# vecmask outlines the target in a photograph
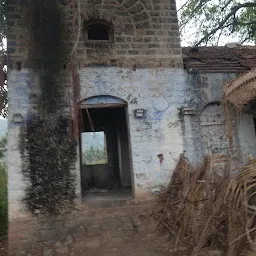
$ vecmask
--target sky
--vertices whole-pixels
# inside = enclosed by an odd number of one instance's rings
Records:
[[[190,36],[186,37],[183,37],[181,41],[181,45],[184,46],[188,46],[192,44],[189,44],[189,39],[191,39],[191,35],[196,32],[196,31],[195,27],[192,26],[191,28],[191,26],[187,28],[187,31],[189,31],[188,35]],[[238,38],[233,36],[231,37],[227,37],[223,36],[219,43],[219,45],[224,45],[228,43],[237,42],[240,40]],[[187,2],[189,0],[176,0],[177,10],[179,10],[181,6]],[[218,3],[218,0],[211,0],[214,2]],[[244,2],[244,0],[239,0],[242,2]]]

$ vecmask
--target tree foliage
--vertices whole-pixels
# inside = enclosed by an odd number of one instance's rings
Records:
[[[3,38],[6,38],[7,32],[7,23],[6,18],[7,4],[7,0],[1,0],[0,3],[0,40],[1,38],[0,42],[0,46],[2,49],[3,45]]]
[[[7,150],[7,136],[3,136],[5,137],[0,138],[0,161],[4,158]]]
[[[6,63],[6,46],[4,43],[5,38],[6,40],[7,30],[7,23],[6,16],[7,0],[0,0],[0,116],[6,117],[7,115],[7,82],[6,71],[7,71],[5,67]]]
[[[218,44],[222,42],[223,38],[228,37],[234,40],[238,40],[242,43],[255,43],[256,39],[256,0],[184,0],[183,5],[179,8],[180,27],[183,38],[193,38],[189,43],[195,45]]]
[[[91,165],[100,164],[106,164],[107,162],[107,157],[104,149],[95,148],[94,149],[92,145],[89,149],[84,150],[82,154],[83,154],[82,158],[83,162],[83,164]]]
[[[5,119],[7,116],[8,96],[7,87],[7,70],[4,63],[5,54],[4,52],[3,56],[0,55],[0,91],[0,116],[4,117]]]

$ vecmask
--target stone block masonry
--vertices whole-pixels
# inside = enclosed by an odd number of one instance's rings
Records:
[[[178,67],[182,67],[182,62],[178,24],[175,1],[165,0],[158,1],[150,0],[110,0],[104,0],[100,1],[81,1],[81,11],[84,24],[88,21],[95,20],[101,20],[109,22],[113,24],[113,42],[104,43],[94,42],[85,42],[85,35],[84,26],[81,27],[81,35],[77,50],[80,66],[85,66],[93,64],[104,64],[131,67],[134,63],[139,67],[155,67],[159,66]],[[8,2],[8,43],[9,67],[15,67],[15,62],[22,61],[22,67],[31,67],[31,55],[28,59],[30,44],[31,27],[33,29],[31,22],[31,15],[30,6],[27,1],[12,0]],[[77,0],[68,2],[65,6],[62,1],[57,1],[62,17],[62,33],[66,35],[63,44],[67,52],[71,52],[72,47],[77,35],[77,28],[74,24],[77,14]],[[33,58],[38,58],[35,52]],[[67,64],[69,60],[64,60]]]

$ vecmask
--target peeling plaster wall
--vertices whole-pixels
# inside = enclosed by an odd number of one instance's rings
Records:
[[[113,24],[114,34],[114,43],[85,42],[85,31],[81,27],[81,34],[78,42],[76,63],[80,73],[81,100],[91,96],[110,95],[118,97],[128,102],[128,126],[131,144],[132,175],[134,194],[136,198],[142,198],[149,197],[163,185],[167,184],[178,159],[184,148],[183,143],[181,124],[178,109],[184,104],[185,77],[181,52],[176,5],[174,0],[122,0],[112,1],[108,0],[98,1],[82,1],[81,11],[84,21],[103,19]],[[31,1],[9,0],[8,5],[8,78],[9,100],[8,181],[9,209],[9,229],[8,238],[10,255],[46,255],[42,250],[52,247],[52,243],[63,242],[63,237],[70,233],[73,240],[85,225],[87,205],[75,205],[75,209],[81,206],[82,210],[64,220],[55,219],[44,217],[38,219],[25,209],[24,196],[27,185],[21,172],[22,166],[19,144],[21,129],[29,119],[30,113],[36,113],[40,91],[39,78],[41,66],[46,56],[30,47],[31,43],[31,29],[42,35],[33,22],[34,15],[31,11]],[[59,67],[58,73],[61,80],[62,88],[66,88],[66,101],[73,99],[72,70],[70,54],[77,38],[77,29],[73,24],[78,11],[77,6],[77,1],[67,1],[67,5],[60,4],[64,1],[47,0],[56,4],[56,9],[61,15],[61,26],[63,34],[62,46],[65,54],[56,60],[54,52],[48,56],[53,65]],[[75,168],[77,176],[77,184],[76,191],[78,204],[81,200],[80,164],[78,159]],[[135,119],[133,110],[140,108],[147,110],[145,119]],[[13,114],[23,114],[23,123],[13,123]],[[64,107],[63,112],[73,119],[73,104],[70,108]],[[17,63],[21,64],[21,70],[17,71]],[[39,18],[37,26],[44,25]],[[163,155],[163,162],[158,158],[159,154]],[[59,248],[67,248],[66,242]],[[47,43],[52,42],[50,33]],[[40,45],[47,50],[47,44]]]
[[[187,73],[185,95],[185,106],[192,109],[195,113],[192,115],[185,115],[184,118],[182,127],[183,129],[185,150],[187,158],[193,163],[200,163],[204,155],[202,140],[202,129],[200,119],[202,111],[207,104],[219,102],[220,104],[223,100],[223,91],[222,86],[226,83],[231,81],[238,75],[235,73],[202,73],[194,71],[191,73]],[[253,116],[249,114],[242,114],[241,117],[234,118],[235,144],[235,148],[236,154],[240,160],[246,161],[248,154],[256,155],[256,142],[253,118]]]
[[[163,68],[153,69],[137,69],[135,72],[130,69],[111,67],[93,67],[80,70],[81,88],[81,98],[84,99],[88,97],[100,95],[112,95],[123,99],[128,102],[128,127],[130,135],[132,157],[132,171],[134,192],[136,197],[144,197],[150,195],[161,186],[167,184],[179,157],[179,154],[183,152],[183,142],[181,124],[179,114],[179,108],[184,105],[185,76],[184,71],[180,69]],[[28,69],[22,69],[21,71],[9,70],[9,121],[8,144],[8,158],[9,182],[8,186],[9,194],[9,220],[28,215],[23,202],[25,185],[21,170],[21,163],[19,147],[19,137],[21,128],[29,118],[29,113],[33,108],[28,96],[38,91],[37,86],[38,83],[36,75]],[[77,181],[77,196],[79,202],[80,198],[80,165],[78,160],[76,167]],[[134,117],[134,109],[142,108],[146,110],[146,116],[142,119],[138,119]],[[18,113],[22,114],[24,120],[22,124],[13,122],[12,116]],[[163,154],[164,160],[160,165],[159,154]]]
[[[129,113],[128,127],[130,134],[132,157],[132,161],[135,197],[142,197],[150,195],[162,185],[167,185],[180,155],[183,151],[183,142],[180,118],[179,117],[179,108],[184,104],[185,75],[183,70],[179,69],[162,68],[154,69],[137,69],[135,72],[130,69],[110,67],[95,67],[80,69],[81,89],[81,98],[85,99],[89,97],[101,95],[109,95],[118,97],[128,102],[128,115]],[[142,119],[134,118],[134,110],[141,108],[146,110],[146,116]],[[158,155],[163,154],[164,159],[161,164]]]
[[[202,139],[203,133],[200,118],[203,110],[206,105],[212,103],[221,103],[223,100],[223,93],[222,86],[227,82],[233,80],[236,76],[236,74],[212,73],[202,73],[195,71],[191,71],[193,72],[187,74],[187,77],[185,93],[185,106],[192,109],[194,113],[193,115],[184,115],[184,121],[183,130],[186,155],[191,162],[195,164],[200,164],[205,154],[203,147],[203,143]]]
[[[255,126],[252,114],[242,113],[240,117],[238,117],[238,121],[237,119],[238,125],[239,143],[241,155],[244,162],[247,162],[248,158],[248,155],[252,155],[252,156],[256,157],[256,143]]]
[[[22,164],[20,146],[21,139],[20,137],[23,126],[25,126],[30,119],[32,114],[37,113],[37,104],[36,99],[40,93],[39,76],[33,69],[25,68],[19,71],[10,68],[8,71],[8,124],[8,150],[7,155],[8,177],[8,202],[9,208],[8,212],[9,220],[26,217],[30,215],[25,206],[24,199],[26,185],[26,181],[22,172]],[[80,167],[79,163],[76,163],[76,167],[72,168],[75,173],[76,171],[76,188],[77,202],[79,203],[81,200],[80,173],[79,169]],[[15,123],[13,116],[16,114],[21,114],[23,119],[21,123]],[[64,108],[63,112],[67,111]]]
[[[134,194],[136,198],[145,198],[150,196],[168,183],[181,153],[185,150],[187,156],[192,163],[199,163],[204,155],[202,146],[200,116],[203,109],[208,103],[222,100],[222,84],[235,78],[236,74],[208,74],[192,73],[186,74],[183,69],[175,1],[165,0],[160,1],[150,0],[119,0],[115,1],[105,0],[103,1],[85,1],[82,10],[84,20],[103,19],[113,23],[114,33],[114,43],[102,44],[85,42],[83,30],[79,39],[77,54],[77,64],[80,76],[81,100],[94,96],[107,95],[119,97],[128,103],[128,126],[131,144],[132,178]],[[8,168],[9,225],[9,255],[45,255],[39,251],[23,253],[24,248],[37,244],[42,247],[42,243],[62,240],[61,236],[66,234],[75,226],[80,227],[84,221],[85,205],[82,210],[68,219],[68,223],[62,220],[58,221],[52,225],[52,221],[44,218],[39,221],[28,212],[23,201],[26,185],[21,171],[22,167],[19,144],[21,128],[29,119],[30,113],[36,112],[37,100],[32,97],[40,95],[37,68],[33,66],[33,62],[38,56],[29,56],[29,23],[27,17],[30,12],[28,1],[10,0],[8,4],[8,67],[9,115],[8,150],[7,164]],[[62,41],[66,52],[70,54],[76,38],[76,31],[72,24],[74,16],[78,13],[76,4],[61,5],[58,1],[58,9],[63,14],[64,20],[62,25],[63,31],[68,36],[66,40]],[[243,116],[239,123],[239,143],[245,155],[255,150],[255,133],[253,133],[252,116]],[[67,102],[72,96],[71,65],[69,56],[57,61],[64,78],[63,88],[66,88]],[[80,164],[78,159],[75,169],[77,175],[76,200],[80,202],[81,193],[80,178]],[[146,109],[146,118],[139,119],[134,117],[134,109]],[[182,107],[187,107],[195,111],[183,116],[179,114]],[[22,123],[13,122],[13,114],[20,114],[24,117]],[[73,108],[62,110],[72,117]],[[16,71],[16,65],[19,61],[23,69]]]
[[[21,114],[23,117],[23,121],[25,124],[29,117],[28,112],[30,108],[29,94],[36,88],[36,78],[32,72],[27,69],[23,69],[22,71],[8,70],[8,114],[9,118],[8,125],[8,151],[7,155],[8,177],[8,187],[9,219],[10,222],[13,219],[17,218],[17,216],[22,217],[26,215],[26,210],[24,205],[22,201],[24,197],[24,191],[26,186],[23,175],[21,172],[22,166],[19,143],[20,139],[20,132],[22,124],[20,123],[15,123],[13,120],[13,114]]]
[[[102,1],[83,1],[81,8],[83,21],[103,19],[113,24],[113,43],[101,43],[85,42],[85,30],[82,26],[77,51],[77,64],[80,69],[81,83],[81,98],[106,94],[120,97],[128,102],[132,157],[135,195],[151,194],[154,187],[167,183],[178,158],[183,149],[181,126],[177,109],[182,106],[185,85],[177,15],[175,0],[164,0],[160,1],[146,0],[123,0],[113,1],[106,0]],[[21,171],[21,162],[19,148],[19,141],[21,126],[25,125],[31,112],[36,111],[37,100],[33,95],[40,96],[39,83],[36,72],[40,70],[40,61],[44,60],[45,55],[35,51],[31,55],[31,31],[35,27],[30,25],[34,18],[29,1],[12,0],[8,2],[8,76],[9,98],[9,128],[8,153],[9,183],[8,189],[10,201],[9,214],[10,220],[21,217],[27,214],[23,203],[25,184]],[[58,64],[63,75],[68,101],[72,98],[72,89],[70,54],[77,35],[76,30],[73,25],[73,21],[77,14],[77,1],[72,2],[55,1],[57,10],[61,13],[61,24],[63,35],[62,47],[67,55],[57,60],[51,61]],[[137,108],[143,108],[147,110],[146,119],[135,119],[132,111]],[[76,166],[77,178],[77,197],[80,201],[80,166],[78,161]],[[14,123],[12,119],[13,114],[22,114],[24,119],[22,123]],[[66,109],[62,112],[67,112],[72,118],[72,109]],[[163,154],[164,160],[160,165],[159,154]],[[22,69],[17,71],[17,63],[20,63]]]
[[[184,102],[185,76],[183,69],[160,68],[156,69],[138,69],[134,72],[130,69],[111,67],[93,67],[80,70],[81,88],[81,98],[84,99],[88,97],[100,95],[112,95],[128,101],[128,123],[131,143],[134,193],[136,198],[143,198],[142,202],[146,202],[145,198],[159,190],[160,186],[167,184],[179,157],[179,154],[183,152],[183,142],[181,125],[178,108],[182,106]],[[36,217],[28,212],[23,201],[25,186],[25,182],[21,172],[21,163],[19,147],[19,137],[22,125],[25,125],[33,106],[28,100],[30,94],[37,90],[38,81],[36,75],[28,69],[17,71],[9,69],[9,116],[8,165],[9,221],[9,231],[8,238],[10,255],[43,255],[48,249],[57,248],[72,248],[76,246],[76,235],[82,232],[86,233],[90,226],[92,221],[87,219],[88,214],[88,205],[76,205],[73,212],[68,216],[62,218],[46,217]],[[135,119],[133,111],[139,107],[147,110],[145,119]],[[80,195],[80,165],[78,161],[76,166],[77,178],[77,188],[78,202]],[[12,115],[20,112],[24,119],[22,124],[13,122]],[[159,154],[163,154],[164,160],[160,165]],[[72,233],[71,242],[67,245],[66,240]],[[141,210],[140,214],[152,210]],[[89,238],[84,235],[85,242]],[[98,207],[95,212],[100,214]],[[132,208],[140,210],[138,206]],[[136,213],[132,212],[131,217]],[[61,247],[57,246],[61,242]],[[112,210],[116,212],[116,208]]]

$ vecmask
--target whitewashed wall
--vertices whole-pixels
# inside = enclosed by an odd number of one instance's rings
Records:
[[[25,124],[28,118],[28,112],[30,108],[29,98],[29,94],[36,86],[36,80],[32,72],[27,69],[24,69],[20,71],[12,70],[8,72],[8,151],[7,155],[8,177],[8,192],[9,214],[9,221],[16,218],[21,218],[27,214],[23,201],[24,195],[24,190],[26,186],[24,178],[21,172],[22,166],[21,158],[20,153],[20,134],[21,126]],[[23,116],[24,122],[22,123],[13,123],[13,114],[20,114]]]
[[[185,79],[183,70],[179,69],[164,68],[154,69],[137,69],[135,72],[130,69],[124,69],[112,67],[93,67],[80,70],[81,88],[81,99],[101,95],[110,95],[118,97],[128,102],[129,126],[131,144],[132,162],[133,189],[137,198],[149,196],[163,185],[167,185],[180,155],[183,151],[183,142],[178,108],[182,106],[184,98]],[[28,214],[22,201],[24,197],[25,181],[21,171],[22,168],[21,163],[19,142],[21,126],[26,124],[29,118],[29,113],[32,107],[29,100],[29,95],[34,92],[38,93],[38,81],[34,73],[26,68],[20,71],[10,70],[8,75],[9,91],[9,121],[8,144],[8,155],[7,159],[8,169],[9,218],[12,219],[20,218]],[[134,117],[134,110],[141,107],[147,111],[145,119],[138,119]],[[79,200],[80,186],[80,166],[78,161],[76,166],[77,176],[77,194]],[[13,114],[21,114],[24,120],[22,124],[14,123],[12,119]],[[163,153],[164,160],[161,164],[158,156]]]
[[[130,137],[131,143],[134,191],[136,198],[148,196],[157,190],[163,185],[167,185],[180,155],[183,151],[183,142],[180,118],[179,117],[179,109],[182,105],[184,101],[184,94],[185,82],[184,71],[180,69],[161,68],[157,69],[138,69],[134,71],[130,69],[110,67],[95,68],[91,67],[80,70],[81,88],[81,99],[101,95],[109,95],[118,97],[128,102],[129,122]],[[146,117],[143,119],[138,119],[134,117],[134,110],[142,108],[146,110]],[[164,160],[161,164],[158,156],[163,153]]]
[[[242,155],[243,161],[246,162],[248,161],[248,155],[252,155],[252,156],[256,157],[256,143],[255,126],[253,118],[253,115],[244,113],[242,113],[238,118],[238,122],[237,120],[238,125],[238,129],[239,141],[240,151]]]

